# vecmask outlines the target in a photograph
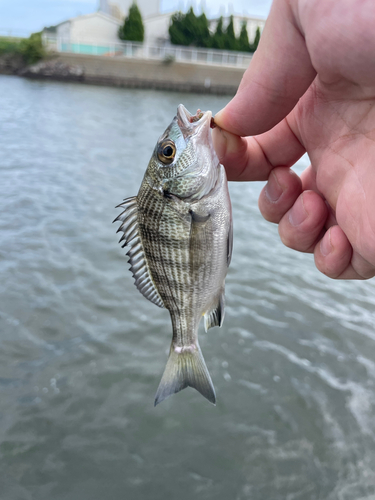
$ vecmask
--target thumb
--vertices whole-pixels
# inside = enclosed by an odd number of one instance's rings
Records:
[[[228,105],[215,116],[215,122],[220,128],[241,136],[257,135],[270,129],[284,118],[294,107],[298,100],[305,92],[315,77],[316,73],[311,62],[303,34],[300,29],[297,14],[297,0],[275,0],[273,4],[257,49],[247,70],[244,75],[236,95]]]

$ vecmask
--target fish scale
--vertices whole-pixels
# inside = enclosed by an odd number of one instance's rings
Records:
[[[221,326],[224,318],[224,296],[225,278],[231,257],[232,241],[232,224],[231,207],[225,172],[214,151],[210,132],[211,112],[206,112],[193,116],[180,104],[175,118],[158,141],[152,156],[137,196],[126,200],[120,205],[125,209],[116,220],[123,221],[119,229],[125,233],[121,239],[129,248],[127,253],[137,288],[147,298],[159,306],[167,308],[171,317],[173,333],[169,358],[155,397],[155,405],[188,386],[195,388],[213,404],[216,400],[215,391],[198,342],[198,326],[203,315],[206,330],[214,326]]]
[[[139,210],[141,217],[140,232],[146,255],[146,259],[149,265],[154,280],[158,285],[159,292],[163,297],[164,306],[171,310],[180,307],[183,300],[186,287],[190,286],[188,273],[182,274],[182,268],[184,265],[188,266],[188,239],[182,231],[178,232],[178,219],[171,225],[171,220],[175,214],[167,212],[167,208],[159,203],[158,196],[155,196],[153,190],[146,187],[144,196],[139,196]],[[152,199],[155,199],[155,206],[150,210]],[[169,220],[165,221],[166,212]],[[176,297],[178,301],[176,304]]]

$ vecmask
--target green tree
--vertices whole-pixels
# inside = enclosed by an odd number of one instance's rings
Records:
[[[193,46],[206,47],[210,45],[210,35],[208,25],[208,21],[204,13],[197,17],[194,12],[192,6],[185,15],[181,11],[172,15],[169,30],[170,40],[172,44],[188,46]]]
[[[243,21],[242,25],[241,26],[241,30],[238,41],[238,50],[246,52],[250,52],[250,47],[247,30],[247,26],[246,21]]]
[[[221,16],[216,27],[216,30],[212,38],[212,40],[211,44],[213,48],[220,49],[224,49],[225,47],[225,37],[223,29],[223,17]]]
[[[209,24],[206,16],[204,12],[201,15],[196,18],[197,22],[196,27],[197,25],[197,46],[202,47],[210,47],[211,43],[211,36],[209,30]]]
[[[181,12],[177,12],[171,16],[169,30],[169,34],[171,43],[177,45],[190,45],[185,34],[185,25],[184,27],[185,15]]]
[[[197,33],[197,18],[192,7],[190,7],[190,8],[186,14],[183,23],[185,36],[187,41],[187,45],[196,45]]]
[[[20,52],[24,60],[28,64],[33,64],[43,58],[45,54],[44,48],[42,43],[42,39],[41,32],[31,34],[29,38],[25,39],[20,42]]]
[[[125,19],[123,26],[120,26],[118,34],[120,39],[125,40],[139,42],[143,42],[144,38],[144,27],[141,14],[138,7],[136,3],[133,3],[130,8],[128,15]]]
[[[225,37],[224,35],[225,45],[225,49],[230,50],[238,50],[238,43],[235,34],[234,29],[234,25],[233,14],[232,16],[231,14],[229,23],[225,31]]]
[[[255,52],[258,46],[260,40],[261,32],[260,34],[260,29],[259,25],[256,29],[256,32],[255,37],[253,42],[250,46],[250,50],[251,52]]]

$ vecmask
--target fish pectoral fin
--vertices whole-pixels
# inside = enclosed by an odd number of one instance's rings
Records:
[[[221,327],[223,323],[225,314],[225,297],[224,290],[222,290],[218,302],[214,308],[204,314],[204,323],[205,331],[207,332],[209,328],[216,326]]]
[[[138,206],[137,197],[130,197],[118,206],[124,208],[124,211],[116,218],[114,222],[121,221],[122,223],[117,232],[121,231],[124,232],[119,242],[124,241],[123,247],[127,246],[129,249],[126,255],[129,257],[130,269],[133,275],[137,289],[141,292],[144,297],[163,309],[164,305],[154,282],[148,265],[139,231],[138,220]]]
[[[209,212],[208,214],[199,214],[199,213],[192,210],[189,211],[189,212],[191,216],[193,224],[194,223],[206,223],[210,216]]]
[[[215,390],[201,351],[198,343],[180,348],[176,347],[172,344],[170,353],[164,373],[155,396],[155,406],[170,396],[184,389],[189,386],[194,388],[204,396],[210,402],[215,405],[216,401]]]

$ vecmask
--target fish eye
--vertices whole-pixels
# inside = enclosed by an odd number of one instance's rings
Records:
[[[172,156],[173,156],[173,148],[169,145],[168,145],[164,147],[163,151],[163,155],[168,158]]]
[[[158,158],[161,162],[165,164],[169,164],[172,163],[175,157],[176,151],[176,147],[173,141],[169,140],[166,140],[161,143],[158,148],[157,154]]]

